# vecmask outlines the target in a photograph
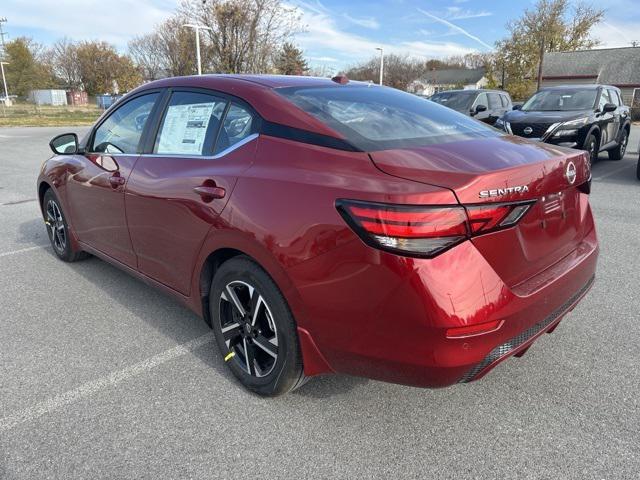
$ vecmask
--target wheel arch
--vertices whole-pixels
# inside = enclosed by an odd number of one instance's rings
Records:
[[[297,329],[303,360],[305,375],[310,376],[334,371],[318,348],[311,334],[304,324],[305,313],[300,296],[280,262],[262,245],[254,239],[249,240],[237,232],[214,232],[204,243],[197,269],[194,273],[192,287],[192,291],[197,293],[202,316],[209,327],[213,327],[210,311],[210,303],[209,294],[213,278],[218,268],[225,262],[237,256],[245,256],[259,265],[271,278],[282,293],[292,312]],[[235,237],[235,242],[228,241],[230,236]]]
[[[53,188],[49,183],[43,180],[39,182],[38,187],[38,201],[41,211],[43,211],[43,205],[44,197],[46,193],[46,191]]]

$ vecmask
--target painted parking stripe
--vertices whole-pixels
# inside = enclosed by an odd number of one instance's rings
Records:
[[[122,382],[147,372],[167,362],[185,355],[214,340],[213,332],[209,332],[188,342],[179,345],[123,369],[84,384],[78,387],[22,410],[16,412],[0,419],[0,432],[9,430],[23,423],[31,421],[59,409],[77,402],[98,392],[117,385]]]
[[[4,252],[0,253],[0,257],[3,257],[10,256],[27,252],[39,249],[47,248],[50,245],[40,245],[38,246],[34,246],[16,250],[12,251]]]

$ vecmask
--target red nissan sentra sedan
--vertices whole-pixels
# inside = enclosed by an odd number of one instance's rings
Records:
[[[108,110],[80,142],[73,133],[56,137],[50,144],[56,154],[43,164],[38,180],[38,193],[53,251],[64,261],[75,261],[91,253],[175,296],[204,318],[214,331],[221,357],[241,383],[258,394],[278,395],[298,387],[311,375],[336,372],[424,387],[440,387],[478,379],[507,357],[522,354],[540,334],[552,331],[592,286],[599,248],[588,198],[591,175],[586,153],[512,137],[440,105],[393,89],[335,78],[224,75],[164,79],[137,88]]]

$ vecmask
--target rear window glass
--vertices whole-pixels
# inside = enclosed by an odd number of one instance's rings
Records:
[[[354,85],[354,86],[307,88],[293,87],[276,89],[276,91],[300,108],[343,135],[354,146],[365,151],[426,145],[483,137],[500,136],[498,131],[478,121],[428,100],[390,88],[375,86]]]

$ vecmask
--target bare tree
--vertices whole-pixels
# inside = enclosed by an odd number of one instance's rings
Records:
[[[385,85],[404,90],[406,90],[412,82],[424,74],[427,70],[425,62],[406,55],[389,54],[384,56],[384,77],[383,82]],[[374,81],[378,78],[380,65],[380,60],[378,56],[374,56],[365,63],[351,67],[345,72],[348,78],[356,80],[369,81]]]
[[[183,0],[180,11],[193,21],[209,27],[208,40],[203,50],[207,55],[205,62],[214,72],[233,73],[254,73],[267,72],[273,70],[273,58],[291,36],[300,30],[299,17],[294,8],[286,6],[281,0],[212,0],[205,3],[200,0]]]
[[[163,67],[169,76],[178,76],[191,75],[195,73],[196,69],[195,49],[193,32],[183,26],[189,20],[180,14],[176,14],[171,17],[158,26],[153,37],[153,43],[157,44],[158,53],[159,53]]]
[[[167,66],[168,62],[163,54],[162,43],[162,39],[156,31],[148,34],[136,37],[128,43],[128,51],[130,56],[133,61],[140,69],[145,80],[150,81],[166,76],[168,68]]]
[[[81,86],[81,79],[77,51],[77,44],[65,37],[55,42],[49,51],[48,60],[55,75],[68,87],[75,88]]]

